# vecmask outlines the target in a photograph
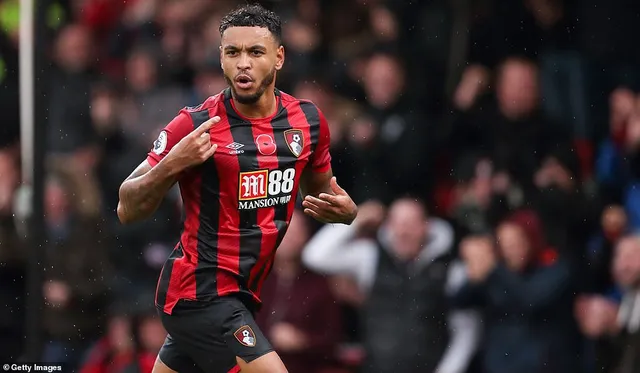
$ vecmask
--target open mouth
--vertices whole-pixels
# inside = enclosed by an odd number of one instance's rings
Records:
[[[251,87],[253,83],[253,82],[252,78],[247,75],[240,75],[236,77],[235,81],[238,88],[243,89],[247,89]]]

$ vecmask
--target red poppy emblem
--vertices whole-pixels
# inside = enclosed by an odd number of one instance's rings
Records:
[[[264,155],[270,155],[274,154],[277,148],[273,138],[269,135],[265,134],[260,134],[255,140],[255,142],[259,152]]]

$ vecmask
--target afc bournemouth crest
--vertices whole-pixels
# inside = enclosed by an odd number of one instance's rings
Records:
[[[291,129],[284,132],[285,139],[288,147],[295,157],[299,157],[303,150],[304,146],[304,142],[302,130],[295,129]]]
[[[234,334],[234,335],[238,342],[247,347],[255,347],[256,343],[256,339],[255,335],[253,331],[249,325],[246,325],[239,328]]]

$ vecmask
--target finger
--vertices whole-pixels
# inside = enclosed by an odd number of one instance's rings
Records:
[[[328,194],[326,193],[322,193],[318,195],[318,198],[334,206],[338,206],[342,203],[340,203],[340,199],[337,196]]]
[[[337,184],[337,179],[335,176],[331,178],[330,183],[332,189],[335,194],[340,195],[346,195],[346,191]]]
[[[308,201],[305,201],[302,203],[303,207],[308,208],[316,212],[321,215],[326,216],[332,216],[336,215],[336,212],[334,207],[326,205],[318,205]]]
[[[210,143],[211,139],[211,135],[210,134],[205,132],[205,133],[200,134],[199,139],[202,144]]]
[[[329,202],[325,200],[311,196],[306,196],[305,201],[307,201],[315,205],[329,208],[333,205]]]
[[[313,210],[319,211],[323,209],[321,207],[310,202],[305,200],[304,202],[303,200],[302,206],[306,208],[315,209]]]
[[[214,124],[218,123],[221,119],[219,116],[214,116],[208,120],[203,123],[197,128],[194,131],[196,135],[202,134],[208,131]]]
[[[319,221],[324,223],[328,223],[330,221],[329,219],[322,216],[315,211],[312,210],[307,208],[302,211],[307,215]]]
[[[213,144],[209,150],[205,153],[205,159],[208,159],[212,157],[216,151],[218,146],[217,144]]]
[[[308,201],[304,201],[302,205],[305,208],[312,211],[321,218],[326,220],[333,221],[339,216],[339,214],[334,207],[328,206],[319,206],[312,203]]]

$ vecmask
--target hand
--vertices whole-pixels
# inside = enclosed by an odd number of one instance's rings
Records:
[[[612,301],[600,296],[593,296],[583,298],[576,302],[576,307],[575,311],[581,331],[587,336],[591,338],[598,338],[608,334],[612,334],[616,332],[618,306]]]
[[[310,195],[306,196],[302,204],[304,208],[304,213],[321,222],[328,223],[336,223],[351,224],[357,216],[357,207],[349,195],[338,185],[335,177],[331,177],[330,184],[332,190],[334,194],[320,193],[317,198]]]
[[[455,91],[453,99],[454,105],[460,110],[465,111],[471,108],[480,94],[488,87],[489,77],[489,73],[487,69],[478,65],[471,65],[464,70],[462,78]]]
[[[220,117],[216,116],[203,123],[197,128],[177,143],[166,156],[178,165],[178,168],[181,170],[201,164],[213,156],[217,148],[217,144],[212,144],[209,131],[212,126],[220,121]]]
[[[496,258],[492,244],[488,238],[482,237],[473,237],[462,240],[460,251],[461,251],[461,255],[467,267],[468,278],[472,281],[483,281],[495,267],[496,263]]]
[[[499,172],[493,177],[492,182],[492,188],[493,192],[499,194],[503,194],[507,192],[511,185],[511,181],[509,175],[505,172]]]
[[[69,286],[64,282],[55,280],[44,283],[43,293],[45,300],[53,307],[64,307],[68,303],[70,296],[70,291]]]
[[[307,339],[304,333],[289,323],[282,322],[273,326],[271,330],[271,341],[276,349],[282,351],[289,352],[304,349],[307,342]]]

